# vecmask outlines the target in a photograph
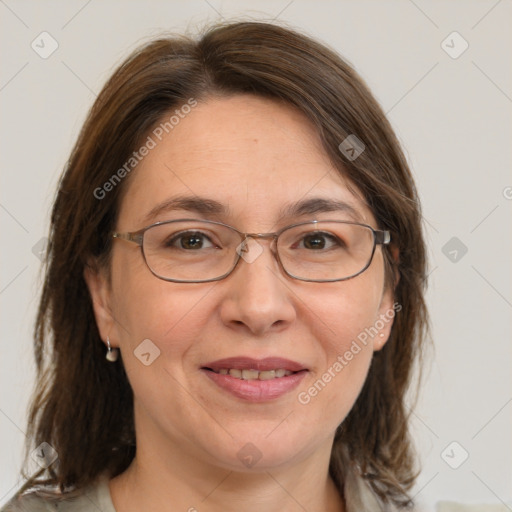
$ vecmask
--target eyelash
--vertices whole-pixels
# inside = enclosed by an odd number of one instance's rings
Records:
[[[208,240],[212,245],[219,247],[221,244],[215,244],[211,238],[211,237],[204,233],[197,231],[186,231],[174,234],[169,239],[165,240],[163,245],[167,248],[175,248],[175,243],[188,237],[193,237],[195,236],[199,238]],[[331,233],[318,231],[316,232],[311,232],[303,233],[297,243],[299,244],[303,244],[307,237],[323,237],[329,240],[336,245],[344,247],[346,244],[340,239]]]

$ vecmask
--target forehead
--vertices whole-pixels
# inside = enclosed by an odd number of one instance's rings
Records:
[[[164,130],[149,133],[155,145],[136,167],[129,181],[121,206],[119,222],[130,229],[146,225],[151,221],[166,220],[172,214],[176,218],[176,206],[187,204],[187,198],[207,204],[200,212],[202,217],[212,217],[225,221],[249,222],[243,229],[261,229],[276,225],[301,202],[322,199],[345,204],[352,208],[360,221],[371,222],[374,218],[357,189],[333,167],[322,145],[316,129],[304,115],[291,107],[278,102],[249,95],[210,99],[196,106]],[[221,206],[209,210],[208,200]],[[160,134],[161,141],[154,134]]]

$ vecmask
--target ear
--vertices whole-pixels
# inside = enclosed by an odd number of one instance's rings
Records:
[[[389,338],[396,313],[400,311],[403,307],[399,303],[394,301],[394,293],[395,289],[398,284],[400,277],[398,270],[399,252],[398,248],[394,245],[390,245],[389,249],[393,260],[393,265],[389,262],[394,279],[392,283],[386,284],[381,303],[379,307],[378,316],[376,320],[376,325],[380,330],[373,340],[373,347],[374,351],[378,351],[382,349]]]
[[[114,326],[114,319],[111,308],[111,295],[110,283],[106,273],[95,264],[87,264],[84,268],[84,279],[87,285],[91,298],[96,322],[101,338],[105,342],[110,334]],[[118,343],[110,341],[114,348]]]
[[[378,311],[378,317],[377,317],[374,325],[378,332],[373,339],[373,350],[378,351],[382,349],[389,338],[395,315],[395,310],[393,300],[393,290],[388,287],[385,291]]]
[[[389,246],[389,250],[393,261],[393,265],[392,272],[393,270],[394,280],[393,287],[396,288],[400,279],[400,275],[398,269],[399,262],[400,258],[399,249],[395,244],[391,243]]]

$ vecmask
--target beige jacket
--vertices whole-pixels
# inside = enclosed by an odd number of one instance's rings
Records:
[[[104,475],[96,484],[88,488],[78,497],[61,500],[57,502],[42,498],[34,493],[27,494],[20,498],[12,500],[3,507],[0,512],[109,512],[116,512],[111,498],[108,484],[109,478]],[[346,512],[395,512],[396,508],[383,505],[360,476],[350,472],[345,479]]]

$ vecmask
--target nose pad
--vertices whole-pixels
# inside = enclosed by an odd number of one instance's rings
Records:
[[[263,252],[263,246],[259,243],[252,237],[247,237],[237,246],[236,251],[239,256],[247,263],[253,263]]]

